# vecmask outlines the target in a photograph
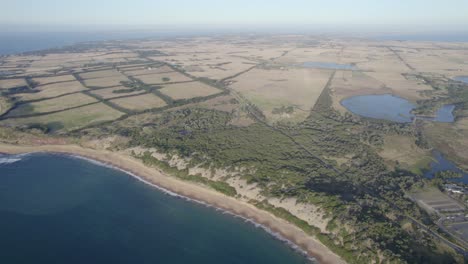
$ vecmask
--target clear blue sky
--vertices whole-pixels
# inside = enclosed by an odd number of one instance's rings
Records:
[[[293,0],[141,0],[0,0],[2,11],[0,23],[5,24],[97,24],[142,25],[169,24],[173,25],[214,24],[218,25],[229,24],[326,24],[340,25],[344,24],[399,25],[449,25],[454,24],[468,26],[468,0]]]

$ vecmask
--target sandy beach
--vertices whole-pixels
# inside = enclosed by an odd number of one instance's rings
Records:
[[[17,154],[39,152],[47,152],[76,155],[102,162],[124,170],[138,177],[142,180],[180,195],[205,203],[251,220],[272,230],[301,248],[310,256],[316,259],[321,263],[347,263],[316,239],[308,235],[297,227],[282,219],[276,217],[268,212],[258,209],[252,205],[227,196],[199,185],[183,181],[167,175],[155,168],[151,168],[146,166],[140,161],[123,153],[98,150],[84,148],[76,145],[55,145],[23,146],[0,144],[0,153]]]

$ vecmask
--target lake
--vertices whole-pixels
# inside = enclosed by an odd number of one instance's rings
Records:
[[[455,105],[451,104],[447,104],[449,105],[444,105],[436,111],[435,118],[432,119],[432,121],[444,123],[451,123],[455,121],[455,116],[454,118],[453,112],[455,108]]]
[[[463,82],[468,84],[468,76],[457,76],[453,78],[454,80]]]
[[[468,173],[463,171],[459,168],[452,162],[446,159],[440,152],[434,150],[433,155],[433,156],[435,160],[430,164],[430,170],[424,173],[424,177],[432,179],[435,176],[437,172],[446,171],[451,171],[462,174],[463,176],[462,178],[450,179],[451,182],[454,182],[468,184]]]
[[[410,112],[417,106],[407,100],[390,94],[384,94],[382,95],[360,95],[347,98],[341,101],[341,104],[347,109],[353,113],[365,117],[379,119],[402,123],[408,123],[413,121],[416,116]],[[453,115],[453,110],[455,109],[455,105],[451,104],[446,104],[437,110],[434,118],[418,117],[429,121],[449,123],[454,122],[455,118]]]
[[[381,95],[363,95],[350,97],[341,101],[341,104],[350,111],[358,115],[371,118],[380,119],[403,123],[412,122],[414,116],[411,112],[415,106],[407,100],[388,94]]]
[[[350,64],[339,64],[331,62],[305,62],[300,66],[307,68],[318,68],[327,69],[346,70],[355,70],[359,69],[354,65]]]
[[[308,263],[305,257],[262,229],[239,218],[215,209],[176,196],[172,196],[143,183],[126,173],[79,158],[52,154],[32,154],[30,155],[0,156],[0,258],[3,263],[236,263]]]

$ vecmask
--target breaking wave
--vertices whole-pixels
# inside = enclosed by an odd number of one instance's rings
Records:
[[[0,165],[5,164],[9,164],[17,162],[23,160],[23,158],[30,154],[26,154],[10,155],[8,155],[0,154]]]

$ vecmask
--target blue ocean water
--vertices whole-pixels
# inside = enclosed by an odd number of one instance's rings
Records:
[[[24,156],[0,156],[0,263],[176,263],[234,263],[238,264],[251,263],[308,263],[306,258],[263,230],[243,220],[202,205],[163,193],[123,172],[73,157],[50,154],[36,154]]]
[[[373,38],[379,40],[390,40],[413,41],[424,41],[447,42],[468,42],[468,33],[466,30],[461,32],[440,32],[418,33],[410,33],[394,34],[396,33],[379,34]]]
[[[72,32],[22,32],[0,32],[0,55],[4,55],[13,54],[31,51],[35,51],[72,45],[77,43],[86,42],[111,40],[134,39],[152,37],[156,37],[162,35],[149,32],[133,31],[135,32],[110,32],[106,31],[94,32],[86,32],[82,31]]]

